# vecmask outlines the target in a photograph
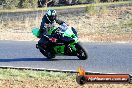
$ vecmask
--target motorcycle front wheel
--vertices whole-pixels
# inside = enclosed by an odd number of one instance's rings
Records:
[[[77,57],[81,60],[86,60],[88,58],[87,51],[86,49],[82,47],[81,43],[77,43],[76,45],[77,51]]]

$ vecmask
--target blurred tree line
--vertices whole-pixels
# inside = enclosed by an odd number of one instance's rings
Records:
[[[41,7],[45,6],[46,1],[47,2],[49,2],[48,5],[49,6],[59,6],[64,5],[62,6],[67,5],[72,5],[85,4],[89,4],[97,2],[108,2],[121,1],[126,1],[124,0],[38,0],[38,6]]]
[[[53,6],[58,6],[71,5],[84,4],[88,4],[98,2],[108,2],[121,1],[125,1],[123,0],[0,0],[0,9],[8,9],[23,8],[34,8],[38,7]]]
[[[38,7],[38,0],[0,0],[0,9],[9,9],[22,8],[34,8]]]

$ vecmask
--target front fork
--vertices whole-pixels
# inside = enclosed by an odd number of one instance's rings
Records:
[[[67,48],[66,51],[68,55],[72,56],[76,56],[76,52],[77,52],[76,46],[74,44],[70,44],[65,48]]]

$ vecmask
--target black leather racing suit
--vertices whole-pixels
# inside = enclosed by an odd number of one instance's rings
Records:
[[[55,22],[59,24],[60,25],[62,25],[64,22],[65,24],[65,22],[58,19],[56,19],[53,21],[49,21],[46,16],[45,14],[42,19],[41,25],[40,28],[40,35],[37,37],[41,39],[38,41],[38,43],[39,45],[44,47],[45,45],[45,44],[49,46],[50,48],[50,44],[47,40],[47,38],[43,37],[44,34],[45,36],[47,32],[46,31],[45,25],[46,26],[45,24],[53,24]],[[77,35],[77,34],[76,30],[72,27],[72,31]],[[67,43],[66,46],[67,48],[65,48],[66,50],[68,47]]]
[[[56,18],[55,19],[54,21],[51,21],[47,19],[46,15],[44,15],[42,19],[42,21],[40,27],[40,35],[37,37],[41,39],[40,40],[39,39],[38,44],[42,45],[42,44],[46,43],[47,40],[43,37],[42,36],[43,34],[46,35],[46,27],[45,29],[46,24],[53,24],[55,22],[59,24],[60,25],[64,23],[64,21],[62,21]]]

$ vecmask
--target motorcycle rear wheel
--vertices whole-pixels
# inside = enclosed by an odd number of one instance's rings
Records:
[[[40,52],[49,59],[55,58],[55,55],[50,52],[44,51],[46,50],[39,49]]]

